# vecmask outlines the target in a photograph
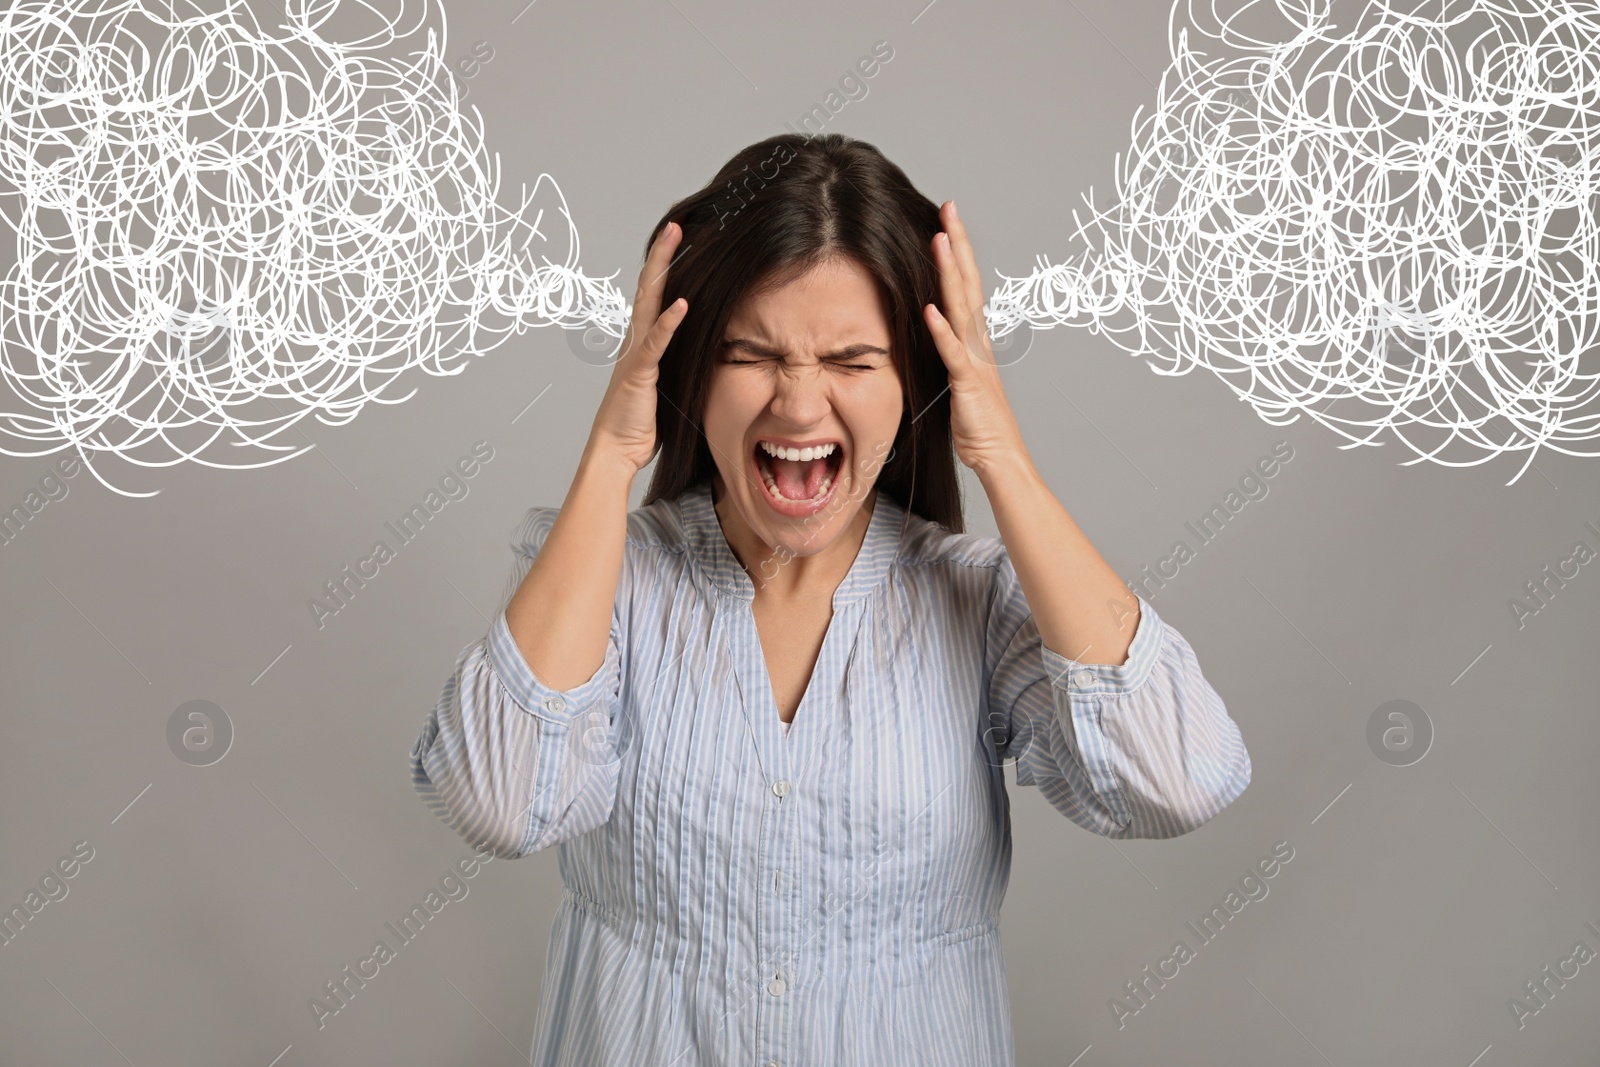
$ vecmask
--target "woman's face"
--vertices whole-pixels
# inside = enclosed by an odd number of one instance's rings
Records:
[[[902,384],[890,357],[890,326],[874,278],[853,259],[834,258],[784,286],[749,296],[735,311],[726,327],[705,410],[704,431],[718,470],[718,498],[723,516],[737,515],[746,529],[778,555],[811,556],[828,548],[856,519],[889,455],[903,413]],[[815,455],[788,452],[794,459],[773,457],[765,445],[816,449]]]

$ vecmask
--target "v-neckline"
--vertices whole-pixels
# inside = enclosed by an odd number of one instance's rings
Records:
[[[792,718],[786,727],[781,715],[769,665],[767,661],[753,612],[753,605],[746,605],[738,614],[743,625],[746,656],[741,659],[754,666],[754,672],[760,676],[753,684],[762,692],[756,712],[760,719],[776,725],[780,742],[795,738],[803,718],[808,723],[820,713],[813,707],[820,698],[816,696],[819,685],[831,689],[836,688],[837,680],[828,678],[836,658],[829,655],[839,641],[841,616],[854,614],[855,605],[846,605],[843,611],[835,610],[830,617],[819,650]]]
[[[713,585],[732,599],[732,629],[728,636],[743,699],[741,708],[755,735],[757,749],[769,774],[782,777],[782,768],[805,750],[814,731],[810,721],[822,714],[815,708],[819,686],[835,691],[842,682],[851,649],[836,648],[843,641],[855,642],[862,602],[878,588],[898,554],[907,512],[899,503],[880,491],[876,496],[865,536],[849,569],[832,595],[830,617],[818,655],[792,720],[785,732],[753,611],[755,585],[729,545],[716,512],[710,480],[686,489],[678,501],[688,549]],[[832,664],[838,664],[840,674],[834,676]]]

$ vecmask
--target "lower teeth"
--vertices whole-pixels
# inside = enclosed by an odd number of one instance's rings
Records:
[[[833,475],[830,471],[824,475],[815,494],[808,498],[790,498],[782,494],[775,481],[770,475],[764,474],[765,483],[770,496],[774,499],[783,502],[802,502],[819,499],[828,492],[833,482]]]

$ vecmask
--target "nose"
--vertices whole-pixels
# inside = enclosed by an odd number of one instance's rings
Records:
[[[810,427],[818,424],[827,416],[831,409],[829,376],[819,362],[808,365],[784,366],[778,371],[771,408],[774,417],[782,423],[799,427]]]

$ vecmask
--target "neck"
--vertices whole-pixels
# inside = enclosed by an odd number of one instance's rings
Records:
[[[805,599],[831,596],[848,573],[864,542],[877,497],[876,486],[869,492],[848,523],[827,545],[809,555],[791,554],[787,548],[769,545],[750,527],[727,492],[720,472],[714,472],[712,478],[712,497],[714,508],[725,538],[754,585],[756,599]],[[795,521],[803,539],[812,529]]]

